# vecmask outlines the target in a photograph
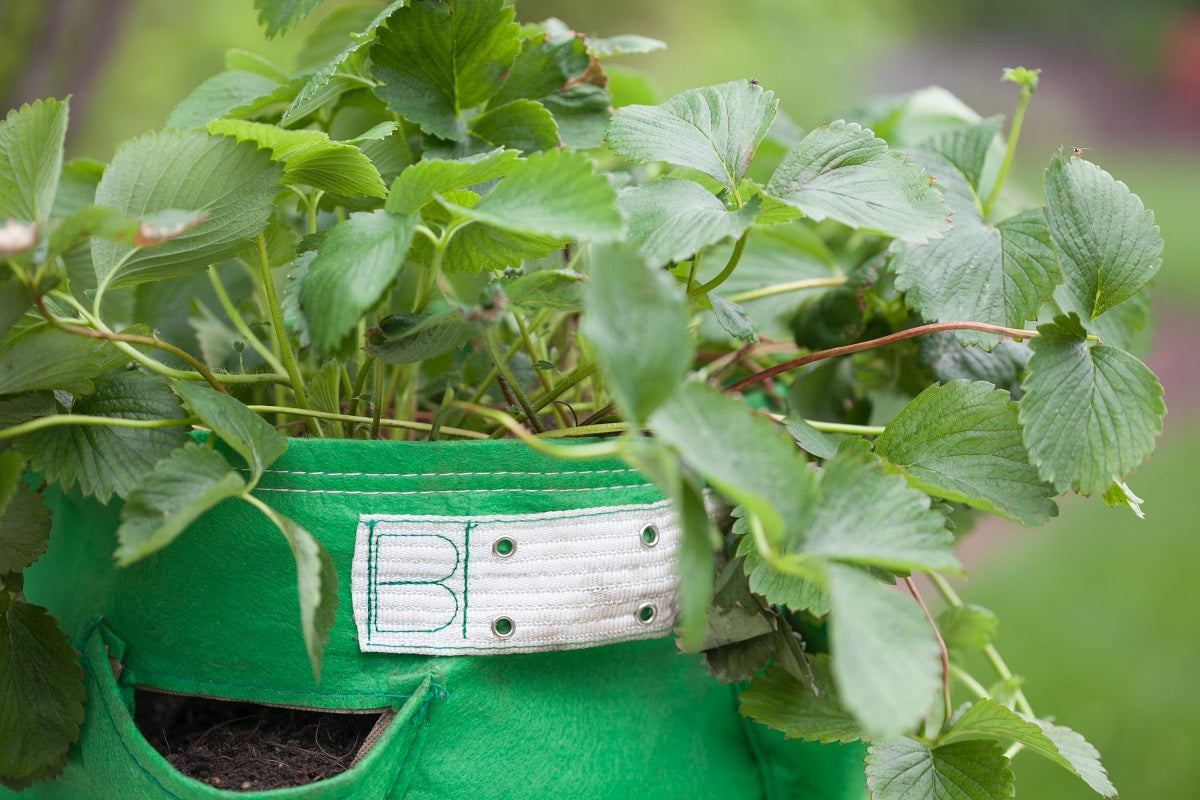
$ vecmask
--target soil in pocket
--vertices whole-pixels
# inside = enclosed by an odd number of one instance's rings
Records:
[[[135,695],[135,723],[151,745],[181,773],[220,789],[235,791],[260,791],[308,784],[343,773],[354,764],[380,718],[380,713],[341,713],[294,709],[161,693],[138,688]]]

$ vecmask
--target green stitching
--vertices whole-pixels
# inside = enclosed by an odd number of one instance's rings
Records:
[[[375,632],[384,633],[434,633],[449,627],[458,616],[459,600],[457,593],[444,583],[457,573],[459,564],[463,562],[463,557],[455,543],[449,537],[439,534],[399,534],[386,533],[375,536],[372,544],[374,550],[379,547],[380,539],[391,537],[402,539],[421,538],[434,538],[441,539],[449,544],[454,551],[455,557],[453,568],[444,576],[435,580],[410,580],[380,581],[377,575],[373,577],[372,584],[375,589],[376,604],[378,604],[378,586],[420,585],[439,586],[448,592],[454,601],[454,612],[444,624],[431,629],[386,629],[379,627],[377,616],[373,624]],[[466,590],[466,576],[464,567],[463,590],[465,596]],[[372,535],[374,530],[372,525]]]
[[[469,605],[469,574],[470,532],[475,523],[468,520],[464,532],[464,551],[463,602],[462,638],[467,640],[467,620]]]
[[[377,606],[377,587],[375,559],[375,527],[378,520],[368,520],[368,609],[367,642],[372,643],[371,636],[374,629]]]

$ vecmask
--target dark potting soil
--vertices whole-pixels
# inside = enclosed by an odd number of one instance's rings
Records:
[[[338,775],[351,767],[379,718],[379,713],[338,713],[289,709],[263,705],[166,694],[138,688],[135,693],[135,722],[143,735],[179,772],[215,787],[233,791],[257,791],[303,785]]]

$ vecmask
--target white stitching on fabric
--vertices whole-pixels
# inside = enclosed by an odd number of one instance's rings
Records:
[[[362,490],[299,489],[256,486],[254,492],[274,492],[308,494],[383,496],[443,495],[466,494],[516,493],[527,494],[590,492],[601,492],[651,487],[650,483],[641,483],[612,486],[572,488],[531,489],[509,488],[450,490],[369,491]]]
[[[637,471],[630,469],[584,470],[551,472],[531,471],[493,471],[459,472],[401,473],[347,472],[336,472],[266,469],[263,473],[299,476],[348,477],[410,478],[447,477],[512,476],[544,476],[548,477],[623,474],[630,474]],[[250,472],[250,468],[237,468],[243,472]]]

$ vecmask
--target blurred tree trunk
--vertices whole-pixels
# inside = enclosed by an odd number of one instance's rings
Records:
[[[127,0],[0,0],[0,108],[9,109],[42,97],[72,95],[72,116],[78,119],[85,116],[97,77],[117,40],[128,4]]]

